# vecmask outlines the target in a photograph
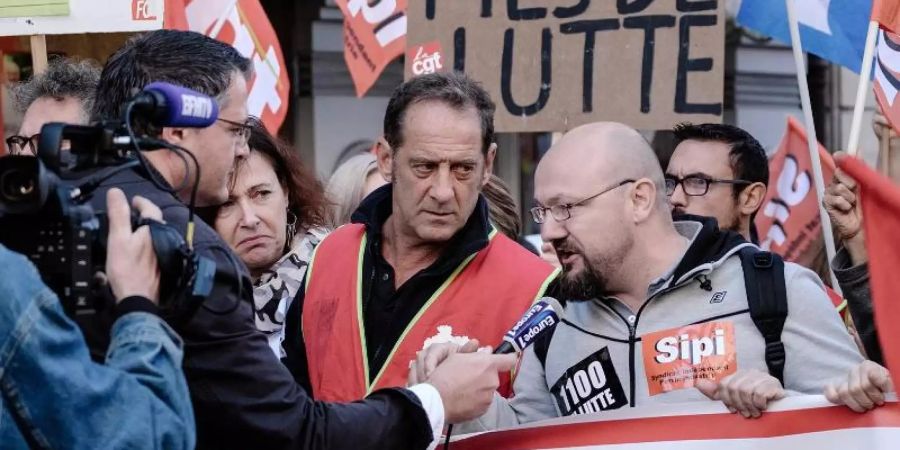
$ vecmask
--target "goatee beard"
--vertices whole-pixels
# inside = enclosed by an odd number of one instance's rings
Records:
[[[572,277],[565,271],[563,273],[558,284],[557,295],[566,300],[574,302],[583,301],[587,301],[603,297],[606,291],[606,282],[601,275],[595,272],[588,264],[579,274]]]

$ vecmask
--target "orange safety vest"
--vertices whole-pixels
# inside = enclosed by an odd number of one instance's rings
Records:
[[[451,325],[453,335],[478,339],[482,345],[498,345],[505,333],[544,292],[557,273],[550,265],[533,255],[513,241],[493,230],[487,247],[465,259],[428,300],[408,325],[394,346],[382,368],[371,384],[362,311],[362,276],[366,237],[364,224],[350,224],[335,230],[318,245],[308,268],[303,309],[302,330],[306,348],[309,375],[314,397],[318,400],[341,402],[359,400],[378,388],[406,386],[410,363],[427,338],[438,334],[438,326]]]

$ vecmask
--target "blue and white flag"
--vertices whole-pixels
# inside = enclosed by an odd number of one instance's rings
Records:
[[[872,8],[872,0],[793,0],[798,21],[803,50],[811,53],[859,73],[864,51],[866,36]],[[743,0],[737,18],[739,24],[789,45],[791,44],[785,0]]]

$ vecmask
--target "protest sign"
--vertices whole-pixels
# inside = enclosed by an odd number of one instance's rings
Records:
[[[893,450],[900,439],[900,404],[892,400],[881,407],[864,414],[855,413],[845,406],[833,406],[821,396],[796,396],[771,403],[759,419],[749,420],[738,414],[730,414],[721,402],[705,401],[676,404],[663,404],[548,420],[510,429],[468,436],[457,436],[450,445],[451,450],[493,449],[498,450],[556,449],[637,450],[704,450],[741,449],[794,450],[798,449],[841,450],[864,448],[868,450]]]
[[[20,4],[21,8],[10,8],[9,13],[17,12],[25,14],[10,18],[6,13],[0,15],[0,36],[95,33],[148,31],[162,28],[164,8],[164,0],[71,0],[67,2],[51,1],[42,1],[47,6],[35,9],[34,2],[14,0],[13,6]],[[63,15],[42,15],[50,12]]]
[[[602,1],[544,0],[474,1],[423,0],[409,3],[408,18],[406,76],[444,70],[461,70],[483,83],[497,103],[496,130],[506,132],[563,131],[585,123],[601,120],[616,120],[641,129],[666,129],[679,122],[720,122],[722,111],[724,48],[723,2],[716,0],[638,0]]]

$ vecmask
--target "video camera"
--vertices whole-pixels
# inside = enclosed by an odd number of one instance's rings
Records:
[[[212,99],[202,94],[166,83],[152,83],[127,104],[122,121],[104,121],[89,127],[50,122],[41,129],[37,158],[28,156],[0,156],[0,242],[12,250],[26,255],[37,267],[45,283],[59,296],[68,315],[78,317],[96,314],[99,299],[106,288],[105,277],[97,275],[104,269],[106,257],[107,222],[105,212],[95,211],[88,202],[92,193],[102,182],[116,173],[143,164],[139,150],[167,148],[187,152],[159,139],[134,134],[132,120],[137,119],[154,126],[205,127],[215,122],[219,108]],[[187,320],[211,291],[216,263],[194,253],[188,241],[176,229],[155,221],[144,221],[132,214],[132,227],[148,225],[161,273],[160,306],[162,315],[174,320]]]

